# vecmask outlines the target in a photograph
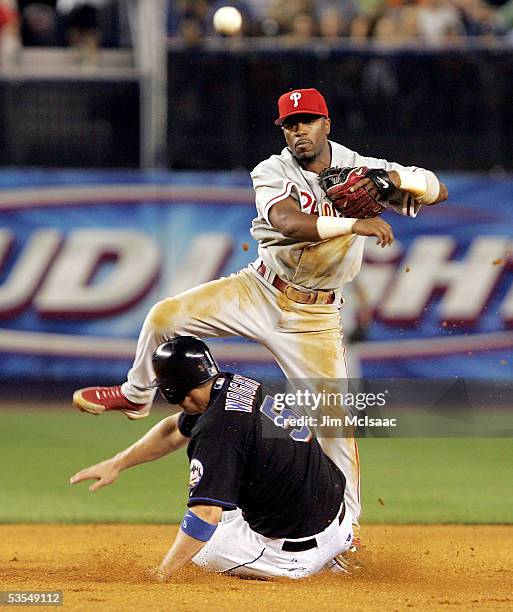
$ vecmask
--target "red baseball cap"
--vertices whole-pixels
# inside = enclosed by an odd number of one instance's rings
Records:
[[[279,118],[275,122],[276,125],[281,125],[286,118],[292,115],[301,113],[329,117],[329,114],[326,102],[322,94],[316,89],[310,88],[308,89],[297,89],[286,93],[280,96],[278,103]]]

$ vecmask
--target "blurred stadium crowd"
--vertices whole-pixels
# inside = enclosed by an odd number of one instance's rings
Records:
[[[198,44],[203,38],[217,35],[212,26],[212,15],[219,6],[228,4],[237,7],[243,16],[243,30],[235,36],[246,37],[277,37],[284,43],[300,44],[305,40],[317,38],[335,41],[339,39],[360,40],[368,39],[396,44],[411,41],[423,44],[440,45],[467,37],[496,41],[502,39],[513,40],[513,0],[205,0],[168,0],[167,26],[169,36],[190,45]],[[129,44],[128,11],[132,0],[0,0],[0,48],[4,57],[20,46],[75,47],[94,53],[96,48],[125,46]]]
[[[325,39],[349,38],[358,40],[367,39],[396,42],[416,40],[432,44],[441,44],[456,37],[469,36],[484,36],[493,38],[505,35],[513,26],[513,0],[234,0],[230,2],[202,0],[180,0],[170,3],[168,29],[170,36],[181,37],[192,43],[205,36],[214,35],[211,17],[215,10],[226,3],[238,8],[244,18],[242,36],[278,36],[287,41],[297,42],[318,37]]]

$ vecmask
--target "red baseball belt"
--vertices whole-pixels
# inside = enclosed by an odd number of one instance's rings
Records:
[[[283,280],[276,274],[271,284],[291,300],[303,304],[332,304],[335,300],[335,291],[311,290],[304,288],[299,289]],[[256,270],[264,279],[267,271],[268,270],[263,262]]]

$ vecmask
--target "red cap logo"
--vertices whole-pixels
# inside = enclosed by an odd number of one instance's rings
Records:
[[[285,93],[278,99],[278,107],[279,117],[275,122],[276,125],[281,125],[286,118],[292,115],[301,113],[329,117],[327,105],[325,99],[317,89],[311,88],[309,89],[300,89]]]

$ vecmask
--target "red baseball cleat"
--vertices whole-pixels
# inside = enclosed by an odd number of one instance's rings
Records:
[[[140,404],[128,400],[121,391],[121,385],[109,387],[90,387],[77,390],[73,395],[73,405],[80,410],[86,412],[97,415],[113,410],[123,412],[129,419],[134,420],[145,418],[149,415],[152,403]]]

